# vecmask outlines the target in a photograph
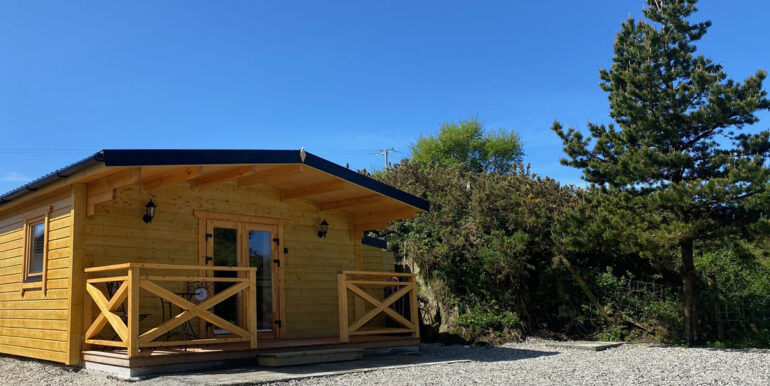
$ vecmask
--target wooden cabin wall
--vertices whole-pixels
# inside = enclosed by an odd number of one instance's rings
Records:
[[[362,244],[362,265],[361,270],[365,271],[386,272],[393,272],[395,269],[395,259],[392,252],[373,246]],[[381,301],[385,299],[385,289],[381,287],[369,288],[363,288],[368,294]],[[356,318],[363,316],[363,314],[373,308],[370,304],[366,303],[359,299],[353,302],[355,308],[356,301],[359,305],[356,314]],[[387,327],[386,317],[383,315],[379,315],[366,325],[369,327]]]
[[[36,199],[34,202],[0,215],[0,352],[7,354],[17,355],[67,363],[69,362],[69,316],[68,309],[71,294],[69,281],[71,276],[72,258],[71,242],[72,196],[70,190],[68,189],[47,198]],[[24,244],[23,230],[25,221],[43,208],[53,206],[49,215],[48,238],[47,290],[44,294],[41,289],[28,289],[22,294],[22,271]]]
[[[368,271],[379,271],[390,272],[395,270],[395,258],[392,252],[376,247],[368,245],[363,245],[362,250],[362,256],[363,270]]]
[[[351,238],[349,217],[332,213],[319,213],[316,206],[299,200],[281,201],[278,193],[259,187],[241,188],[235,181],[193,189],[185,182],[166,185],[149,192],[143,191],[138,184],[118,189],[115,200],[98,205],[95,214],[85,219],[85,266],[99,266],[129,262],[143,262],[177,264],[198,264],[198,219],[192,212],[198,210],[285,219],[283,246],[287,249],[281,268],[283,275],[281,302],[283,330],[283,338],[334,336],[338,334],[337,272],[356,269],[354,243]],[[160,301],[143,290],[139,313],[149,314],[141,323],[141,330],[160,324]],[[156,214],[151,224],[146,224],[141,220],[149,197],[157,204]],[[328,237],[320,239],[317,235],[319,224],[324,217],[330,223]]]

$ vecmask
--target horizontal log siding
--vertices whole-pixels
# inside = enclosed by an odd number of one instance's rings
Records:
[[[368,245],[362,245],[362,258],[363,270],[368,271],[379,271],[390,272],[395,270],[395,259],[392,252]]]
[[[68,327],[69,277],[72,260],[70,247],[71,235],[71,194],[67,191],[47,199],[36,200],[34,204],[30,204],[0,216],[0,352],[9,354],[61,362],[66,362],[68,353],[67,334]],[[49,216],[48,244],[47,292],[45,296],[40,289],[27,289],[22,296],[21,287],[24,245],[23,226],[30,213],[52,205],[53,209]]]
[[[150,193],[141,190],[138,184],[118,189],[115,200],[98,205],[94,216],[86,218],[85,243],[86,267],[132,262],[180,264],[198,264],[198,220],[193,211],[198,210],[285,219],[287,223],[284,228],[284,246],[289,252],[283,256],[282,315],[284,338],[337,336],[338,332],[337,272],[356,269],[353,242],[350,236],[350,218],[341,214],[327,213],[319,214],[317,206],[300,200],[281,201],[277,193],[258,186],[245,188],[232,181],[193,189],[189,182],[172,183],[152,191],[152,198],[157,206],[156,214],[151,224],[145,224],[142,220]],[[141,322],[140,331],[160,323],[161,313],[159,299],[142,290],[139,313],[150,314]],[[330,225],[327,237],[322,239],[316,236],[321,218],[326,218]],[[175,283],[182,290],[183,283]]]

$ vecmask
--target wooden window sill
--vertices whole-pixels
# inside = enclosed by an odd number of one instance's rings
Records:
[[[22,289],[42,289],[43,285],[42,280],[39,281],[27,282],[22,283]]]

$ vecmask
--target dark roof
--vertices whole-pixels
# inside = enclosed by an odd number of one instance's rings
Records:
[[[373,237],[369,236],[364,236],[361,241],[362,241],[362,244],[382,249],[387,249],[387,242],[386,240]]]
[[[103,163],[107,166],[142,166],[187,165],[246,164],[305,164],[309,166],[423,210],[428,211],[430,206],[428,201],[405,192],[302,150],[190,150],[168,149],[135,150],[123,149],[106,149],[77,162],[57,170],[5,194],[0,197],[0,204],[4,204],[15,198],[38,189],[93,165]]]

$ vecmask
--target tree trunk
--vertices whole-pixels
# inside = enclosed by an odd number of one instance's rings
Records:
[[[680,244],[682,257],[682,263],[680,268],[680,272],[683,282],[684,291],[683,292],[684,318],[684,337],[685,343],[689,346],[696,344],[697,338],[696,299],[696,275],[693,257],[693,241],[689,239],[684,241]]]
[[[719,293],[718,286],[715,275],[710,275],[708,278],[708,282],[712,292],[712,310],[714,319],[717,326],[717,334],[719,341],[724,341],[726,335],[725,332],[725,327],[721,317],[719,306]]]
[[[573,276],[578,284],[584,292],[600,314],[605,321],[612,322],[609,316],[606,312],[605,307],[600,303],[598,299],[593,292],[588,286],[585,282],[582,277],[573,267],[571,263],[565,256],[561,255],[559,258],[567,268]]]

